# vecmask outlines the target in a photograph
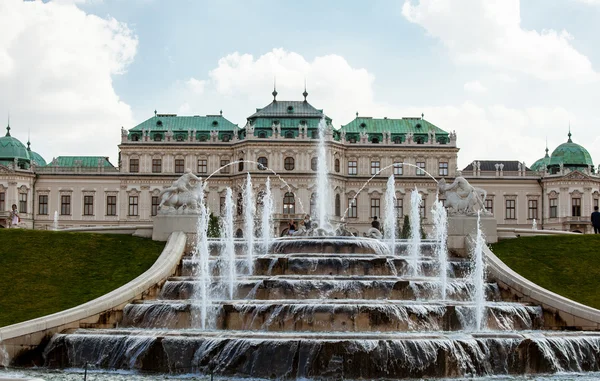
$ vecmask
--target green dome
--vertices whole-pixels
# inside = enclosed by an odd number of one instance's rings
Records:
[[[546,150],[545,156],[539,159],[530,166],[530,169],[534,171],[543,171],[546,169],[550,162],[550,157],[548,154],[548,149],[546,146],[545,152]]]
[[[28,152],[32,163],[35,163],[36,166],[43,166],[47,165],[47,163],[43,157],[39,154],[37,152],[31,151],[29,146],[30,144],[28,141],[27,148]]]
[[[27,149],[18,139],[14,138],[10,134],[10,128],[11,127],[7,126],[7,132],[5,136],[0,138],[0,160],[5,161],[13,161],[15,158],[22,162],[23,161],[30,162],[30,157]]]
[[[584,167],[593,166],[593,162],[589,153],[584,147],[572,142],[571,138],[571,134],[569,131],[568,137],[568,141],[558,146],[552,153],[549,165],[552,166],[558,166],[562,163],[566,167]]]

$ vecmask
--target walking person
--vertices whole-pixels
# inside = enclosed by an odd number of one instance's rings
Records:
[[[10,227],[13,228],[17,228],[20,221],[20,218],[19,213],[17,209],[17,205],[16,204],[12,204],[12,208],[10,212]]]
[[[594,228],[594,234],[599,234],[600,232],[600,216],[599,207],[597,206],[594,207],[594,211],[591,215],[591,221]]]

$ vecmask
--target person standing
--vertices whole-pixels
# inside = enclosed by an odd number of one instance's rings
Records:
[[[307,231],[311,229],[312,225],[312,220],[311,222],[310,215],[308,214],[306,214],[304,219],[303,221],[304,227]]]
[[[20,219],[19,212],[18,212],[16,204],[12,204],[12,208],[10,212],[10,227],[17,228],[20,221]]]
[[[591,215],[591,221],[594,228],[594,234],[599,234],[600,232],[600,216],[599,207],[597,206],[594,207],[594,211]]]
[[[294,234],[296,230],[296,226],[293,220],[290,220],[289,222],[288,235],[292,235]]]
[[[374,215],[373,220],[371,225],[373,229],[374,228],[378,230],[380,230],[380,222],[378,220],[377,216],[375,216]]]

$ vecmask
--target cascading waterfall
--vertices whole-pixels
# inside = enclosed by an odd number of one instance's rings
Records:
[[[331,202],[329,195],[328,173],[327,162],[327,155],[325,141],[326,134],[328,126],[325,118],[322,118],[319,123],[318,128],[318,133],[319,139],[317,155],[317,189],[316,196],[317,220],[319,227],[329,229],[328,212]]]
[[[211,302],[210,300],[211,274],[209,267],[209,254],[208,239],[207,235],[209,218],[209,212],[204,200],[204,191],[203,187],[199,187],[198,195],[200,202],[200,213],[197,221],[196,242],[196,246],[192,257],[192,261],[195,265],[193,272],[193,276],[198,282],[200,287],[194,289],[192,296],[193,311],[192,316],[192,327],[206,329],[208,314],[208,309]],[[198,317],[197,308],[199,303],[200,312]]]
[[[485,272],[483,254],[483,247],[485,244],[485,240],[481,228],[481,214],[478,210],[477,221],[477,228],[472,256],[473,265],[472,280],[474,286],[473,299],[475,307],[475,331],[480,331],[486,328],[485,325]]]
[[[270,179],[268,176],[265,185],[265,192],[262,199],[262,207],[261,230],[261,235],[263,246],[263,252],[267,255],[270,245],[274,238],[273,229],[274,231],[272,218],[273,212],[273,200],[271,192]]]
[[[408,248],[408,260],[412,275],[414,276],[418,275],[418,261],[420,257],[421,241],[421,231],[420,210],[422,203],[422,197],[416,188],[411,193],[411,208],[409,217],[410,227],[411,227]]]
[[[253,274],[254,258],[254,234],[255,226],[254,219],[256,211],[256,205],[254,201],[254,193],[252,187],[250,172],[248,173],[246,183],[244,190],[244,236],[246,244],[246,259],[248,272],[249,276]]]
[[[434,238],[436,242],[435,250],[437,259],[438,259],[441,296],[441,300],[447,300],[447,277],[448,273],[447,242],[447,231],[448,223],[447,212],[442,202],[437,197],[433,207],[432,212],[434,227],[433,225]]]
[[[228,187],[226,190],[225,202],[224,219],[222,225],[222,235],[223,243],[221,247],[220,260],[222,267],[221,277],[226,285],[229,298],[233,299],[237,277],[236,260],[234,238],[234,225],[233,221],[234,209],[234,205],[232,189]]]
[[[393,255],[395,255],[396,228],[397,222],[396,210],[395,205],[396,201],[395,188],[395,179],[393,173],[388,179],[386,193],[386,211],[384,225],[384,233],[385,239],[389,242],[390,252]]]

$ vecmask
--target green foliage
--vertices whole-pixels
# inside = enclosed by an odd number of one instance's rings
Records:
[[[401,229],[400,235],[401,239],[407,239],[410,237],[411,231],[410,220],[408,215],[404,215],[403,223]]]
[[[165,243],[126,235],[56,232],[19,229],[0,229],[0,327],[54,313],[79,305],[103,295],[127,283],[147,270],[155,261],[163,250]]]
[[[600,235],[564,235],[562,236],[548,236],[526,237],[501,241],[492,245],[492,251],[512,269],[531,281],[549,290],[568,298],[595,308],[600,308],[600,264],[600,256],[598,252],[600,245]]]
[[[207,235],[210,238],[219,238],[221,237],[220,226],[219,217],[215,216],[211,211],[209,218],[208,226]]]

